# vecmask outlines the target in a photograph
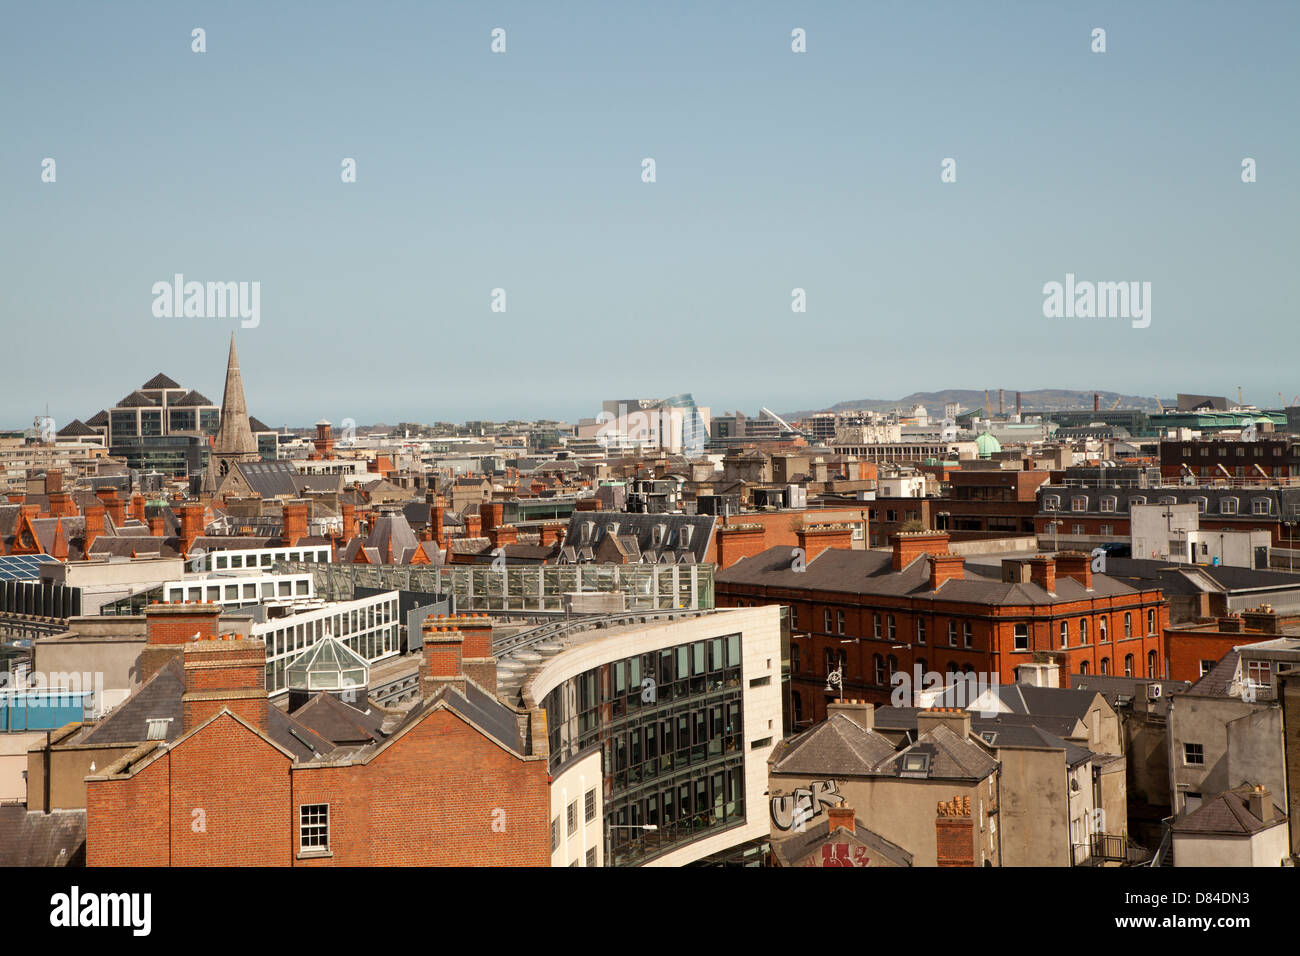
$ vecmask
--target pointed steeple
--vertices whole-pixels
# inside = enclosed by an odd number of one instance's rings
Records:
[[[218,456],[232,456],[257,453],[257,444],[251,432],[234,338],[232,332],[219,428],[214,443],[214,454]]]

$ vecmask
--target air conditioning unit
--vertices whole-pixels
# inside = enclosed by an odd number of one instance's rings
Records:
[[[1148,684],[1148,700],[1154,700],[1159,699],[1162,695],[1162,685],[1158,683]]]

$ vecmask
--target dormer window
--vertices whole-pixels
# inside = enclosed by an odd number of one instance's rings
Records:
[[[903,775],[928,775],[930,763],[930,754],[926,752],[912,752],[904,755],[901,764],[901,771]]]
[[[694,528],[692,526],[686,525],[679,529],[678,536],[679,546],[683,548],[689,547],[690,542]]]
[[[1220,513],[1224,515],[1234,515],[1238,513],[1238,499],[1234,497],[1225,497],[1220,500]]]
[[[169,726],[173,719],[169,717],[167,718],[151,718],[147,720],[147,740],[164,740]]]
[[[1100,500],[1100,511],[1105,512],[1113,512],[1116,510],[1117,500],[1114,496],[1103,496]]]
[[[1254,498],[1252,501],[1252,514],[1257,515],[1268,515],[1270,512],[1270,500],[1267,498]]]
[[[1056,511],[1059,509],[1060,501],[1059,496],[1053,495],[1044,496],[1044,511]]]

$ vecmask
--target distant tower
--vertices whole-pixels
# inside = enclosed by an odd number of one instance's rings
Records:
[[[249,423],[234,337],[232,333],[219,427],[214,440],[204,484],[205,489],[215,494],[235,463],[260,460],[260,453]]]
[[[334,440],[332,436],[332,423],[323,419],[316,423],[316,437],[312,442],[320,458],[329,459],[334,457]]]

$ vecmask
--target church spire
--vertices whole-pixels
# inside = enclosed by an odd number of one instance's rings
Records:
[[[249,422],[234,336],[232,332],[219,426],[214,442],[213,456],[219,458],[234,458],[256,454],[258,450]]]

